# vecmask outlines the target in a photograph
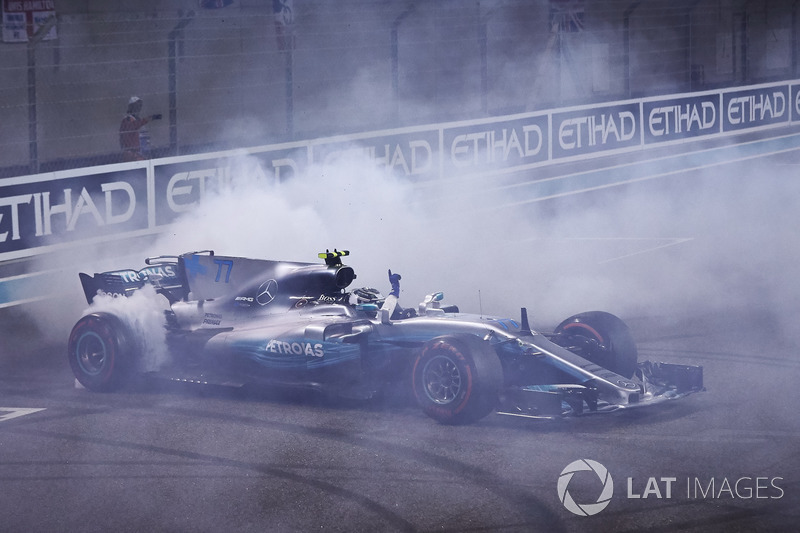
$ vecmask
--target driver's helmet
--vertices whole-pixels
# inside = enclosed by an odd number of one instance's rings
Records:
[[[375,303],[382,302],[384,298],[377,289],[369,287],[364,287],[353,290],[353,295],[355,295],[357,304],[370,303]]]

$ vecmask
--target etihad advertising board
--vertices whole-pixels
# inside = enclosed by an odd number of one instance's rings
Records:
[[[7,181],[8,185],[0,185],[0,254],[91,238],[146,229],[148,225],[146,168],[131,169],[58,179]]]
[[[443,171],[447,173],[456,172],[476,172],[499,168],[522,167],[544,163],[549,159],[549,140],[548,113],[543,113],[519,118],[499,119],[491,122],[443,127],[442,132],[442,145]]]
[[[501,117],[312,140],[241,150],[18,177],[0,181],[0,261],[34,254],[41,247],[98,238],[122,238],[133,233],[158,230],[194,208],[210,190],[217,189],[244,175],[254,180],[282,181],[302,174],[309,164],[325,166],[352,155],[367,159],[401,177],[417,181],[473,175],[503,169],[524,169],[568,160],[593,158],[607,153],[631,151],[664,144],[784,125],[800,118],[800,86],[792,82],[562,109]]]
[[[720,97],[718,93],[704,95],[663,100],[645,101],[642,105],[642,115],[644,138],[645,144],[652,144],[711,135],[720,133],[721,122],[719,108]]]
[[[635,147],[641,145],[641,135],[639,127],[639,102],[603,106],[553,113],[551,134],[553,138],[552,154],[553,159],[557,159]]]
[[[154,210],[152,217],[155,226],[162,226],[171,223],[181,215],[191,210],[198,205],[207,194],[230,187],[236,179],[246,178],[255,182],[262,181],[271,183],[293,178],[307,163],[307,149],[303,146],[283,149],[275,149],[253,154],[249,154],[245,157],[232,153],[228,156],[158,164],[153,165],[153,202]]]
[[[738,91],[725,92],[722,96],[723,104],[723,130],[728,132],[773,125],[789,122],[791,106],[789,96],[789,85],[782,85],[747,89]]]
[[[415,179],[432,179],[439,174],[438,156],[439,150],[439,128],[432,126],[403,132],[386,134],[380,133],[366,137],[352,138],[342,138],[310,142],[311,159],[314,163],[323,167],[367,160],[372,162],[378,167],[399,176]]]

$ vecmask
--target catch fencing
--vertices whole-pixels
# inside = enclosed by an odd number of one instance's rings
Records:
[[[121,162],[118,129],[131,95],[144,99],[143,115],[162,114],[164,119],[148,124],[152,158],[177,156],[383,129],[532,112],[568,106],[751,85],[799,77],[798,3],[774,0],[756,2],[647,0],[484,0],[477,2],[442,0],[431,2],[368,0],[180,0],[93,2],[0,0],[4,13],[0,60],[0,178]]]

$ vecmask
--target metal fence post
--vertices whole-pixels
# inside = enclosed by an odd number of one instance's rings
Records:
[[[191,21],[195,15],[195,11],[189,11],[185,17],[181,18],[174,28],[170,32],[168,36],[168,82],[169,112],[169,150],[171,155],[179,155],[177,116],[177,41],[182,35],[182,31]],[[180,18],[183,13],[179,13]]]
[[[38,134],[36,64],[36,47],[41,40],[48,34],[56,22],[56,16],[50,16],[33,35],[29,38],[27,46],[27,66],[28,100],[29,142],[29,173],[34,174],[39,173],[38,140]]]
[[[415,9],[415,5],[411,4],[393,21],[391,32],[391,64],[392,82],[393,96],[395,111],[395,118],[399,113],[399,27],[405,18],[407,18]]]

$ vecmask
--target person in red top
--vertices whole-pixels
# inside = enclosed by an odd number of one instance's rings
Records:
[[[130,98],[128,105],[127,112],[120,125],[119,134],[120,146],[122,150],[123,161],[136,161],[145,159],[145,153],[149,147],[149,136],[146,130],[140,129],[146,124],[152,120],[157,120],[161,119],[161,114],[156,114],[142,118],[138,117],[143,105],[143,101],[137,95]]]

